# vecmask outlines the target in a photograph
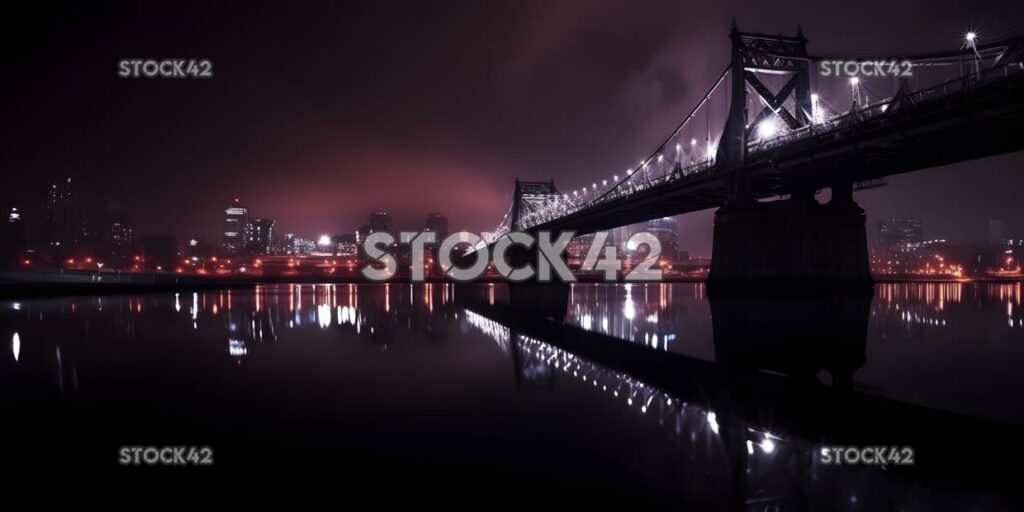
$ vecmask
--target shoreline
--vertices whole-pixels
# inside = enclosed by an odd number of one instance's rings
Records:
[[[209,277],[190,275],[160,274],[120,274],[111,272],[55,271],[34,272],[16,271],[0,271],[0,297],[8,298],[62,295],[148,293],[194,290],[237,289],[251,288],[261,285],[294,284],[417,284],[410,281],[408,276],[399,276],[387,282],[375,282],[359,277],[345,276],[333,278],[326,276],[253,276],[249,278],[229,277]],[[1017,284],[1024,282],[1022,277],[941,278],[935,277],[885,275],[873,276],[874,284],[939,284],[972,283]],[[653,283],[705,283],[707,278],[700,276],[668,276],[660,281],[635,282],[634,284]],[[590,275],[577,275],[577,284],[597,284],[605,282]],[[425,279],[425,284],[459,284],[455,281],[439,277]],[[481,284],[505,283],[504,279],[497,277],[485,277],[473,282]],[[625,284],[622,280],[610,284]]]

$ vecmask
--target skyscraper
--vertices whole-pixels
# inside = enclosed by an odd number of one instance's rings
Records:
[[[245,231],[246,242],[245,251],[250,254],[267,254],[271,253],[273,241],[273,230],[275,222],[273,219],[261,219],[257,218],[248,222]]]
[[[72,210],[72,198],[71,177],[68,178],[53,178],[47,179],[44,195],[44,201],[43,216],[41,224],[41,231],[42,241],[52,246],[67,246],[73,240],[74,214]]]
[[[225,211],[226,217],[224,228],[224,234],[222,247],[225,253],[235,255],[242,253],[245,247],[246,236],[246,232],[248,221],[248,209],[240,203],[239,199],[236,198]]]
[[[921,220],[914,218],[890,218],[878,222],[878,234],[876,240],[876,245],[881,248],[905,247],[914,244],[918,244],[923,241]]]
[[[19,209],[15,207],[10,210],[7,222],[0,225],[0,267],[9,266],[16,266],[21,259],[25,243],[25,229]]]
[[[425,230],[434,232],[436,241],[439,245],[448,235],[449,231],[447,217],[440,213],[429,213],[426,219]]]
[[[123,214],[111,213],[106,218],[100,230],[99,238],[105,255],[112,267],[123,265],[131,261],[134,250],[134,230],[132,224]]]
[[[392,233],[392,218],[390,214],[385,212],[377,212],[371,214],[369,218],[369,228],[371,233],[380,232],[385,232]]]

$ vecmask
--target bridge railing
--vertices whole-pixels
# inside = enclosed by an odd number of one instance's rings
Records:
[[[932,86],[907,93],[905,97],[899,100],[891,96],[818,123],[794,130],[766,140],[760,140],[747,144],[747,155],[756,155],[804,139],[836,132],[850,126],[886,114],[898,101],[918,105],[947,98],[968,90],[1024,73],[1024,67],[1018,62],[1007,62],[995,67],[967,73],[957,78]],[[710,158],[684,167],[678,167],[657,177],[649,178],[638,173],[632,174],[603,195],[587,201],[581,201],[567,196],[562,200],[553,201],[548,207],[531,213],[520,220],[520,229],[528,229],[570,215],[631,196],[635,194],[681,180],[707,175],[715,169],[714,159]],[[494,232],[495,239],[505,233],[507,229],[500,233]]]
[[[621,185],[608,193],[587,202],[575,203],[566,202],[555,206],[548,212],[527,216],[520,221],[521,228],[530,228],[562,217],[580,212],[602,204],[606,204],[621,198],[629,197],[636,193],[690,177],[709,174],[714,167],[714,161],[709,159],[676,169],[671,172],[661,176],[647,180],[638,180]]]
[[[837,131],[847,126],[877,117],[888,112],[894,103],[895,97],[889,97],[832,118],[820,123],[816,123],[766,140],[759,140],[748,144],[748,155],[758,154],[802,139]],[[958,78],[926,88],[907,93],[906,100],[915,105],[947,98],[973,88],[1006,79],[1011,76],[1024,73],[1024,69],[1018,62],[1010,62],[995,68],[970,73]]]

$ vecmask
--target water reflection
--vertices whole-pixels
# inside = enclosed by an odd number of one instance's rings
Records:
[[[340,390],[337,351],[350,361],[345,386],[358,388],[360,381],[374,381],[382,403],[405,404],[385,413],[370,407],[364,417],[414,418],[416,408],[441,409],[452,415],[445,427],[467,421],[503,434],[510,444],[487,448],[496,458],[513,457],[531,437],[504,425],[509,420],[490,408],[493,422],[473,409],[492,403],[513,407],[506,392],[537,407],[550,396],[569,412],[603,410],[587,422],[598,431],[606,421],[618,435],[601,441],[628,451],[641,438],[673,461],[658,479],[668,487],[653,491],[634,481],[619,484],[653,493],[648,499],[705,508],[734,510],[961,509],[1005,507],[1000,469],[991,463],[1016,451],[1021,430],[978,419],[1021,424],[1018,372],[1024,351],[1017,339],[1022,318],[1020,284],[880,284],[872,296],[803,299],[708,297],[703,285],[573,285],[564,324],[522,315],[502,306],[508,295],[503,286],[405,285],[278,285],[239,290],[153,295],[55,298],[7,302],[0,325],[11,336],[10,355],[0,367],[6,400],[29,401],[51,392],[65,401],[95,400],[100,389],[116,406],[139,407],[136,396],[123,397],[106,382],[157,369],[157,375],[185,371],[208,392],[239,395],[232,367],[288,387],[287,380],[309,380],[328,395],[302,398],[302,410],[290,412],[324,421],[319,410],[367,405]],[[969,442],[979,450],[897,471],[865,466],[824,466],[815,455],[829,444],[911,444],[922,454],[940,453],[952,439]],[[446,393],[411,379],[417,371],[439,380],[452,380],[471,397],[458,409],[444,406]],[[567,443],[578,434],[571,420],[546,417],[532,425]],[[253,389],[253,408],[282,407]],[[409,357],[399,371],[380,364],[387,357]],[[557,450],[541,452],[547,463],[558,469],[562,455]],[[239,421],[227,414],[210,428]],[[512,389],[482,383],[507,381],[512,375]],[[972,481],[966,473],[984,473],[987,482]],[[582,473],[593,480],[604,469],[596,467]],[[353,353],[353,345],[374,349]]]

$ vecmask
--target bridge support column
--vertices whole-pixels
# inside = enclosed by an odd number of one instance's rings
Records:
[[[551,282],[541,282],[534,279],[526,282],[508,282],[509,303],[514,313],[518,315],[552,319],[559,322],[564,320],[568,307],[570,292],[570,284],[559,280],[555,277]],[[530,264],[535,266],[540,256],[537,246],[527,249],[517,245],[508,248],[507,256],[509,264],[515,267],[519,267]]]
[[[870,289],[872,285],[868,258],[864,211],[853,201],[850,185],[833,187],[833,200],[826,204],[815,202],[813,194],[795,193],[791,199],[762,203],[753,202],[728,204],[717,211],[715,217],[712,265],[709,277],[709,286],[720,288],[755,285],[841,289]]]
[[[518,315],[551,319],[559,322],[565,319],[569,303],[570,283],[560,283],[522,282],[520,283],[508,283],[509,301],[513,312]]]

